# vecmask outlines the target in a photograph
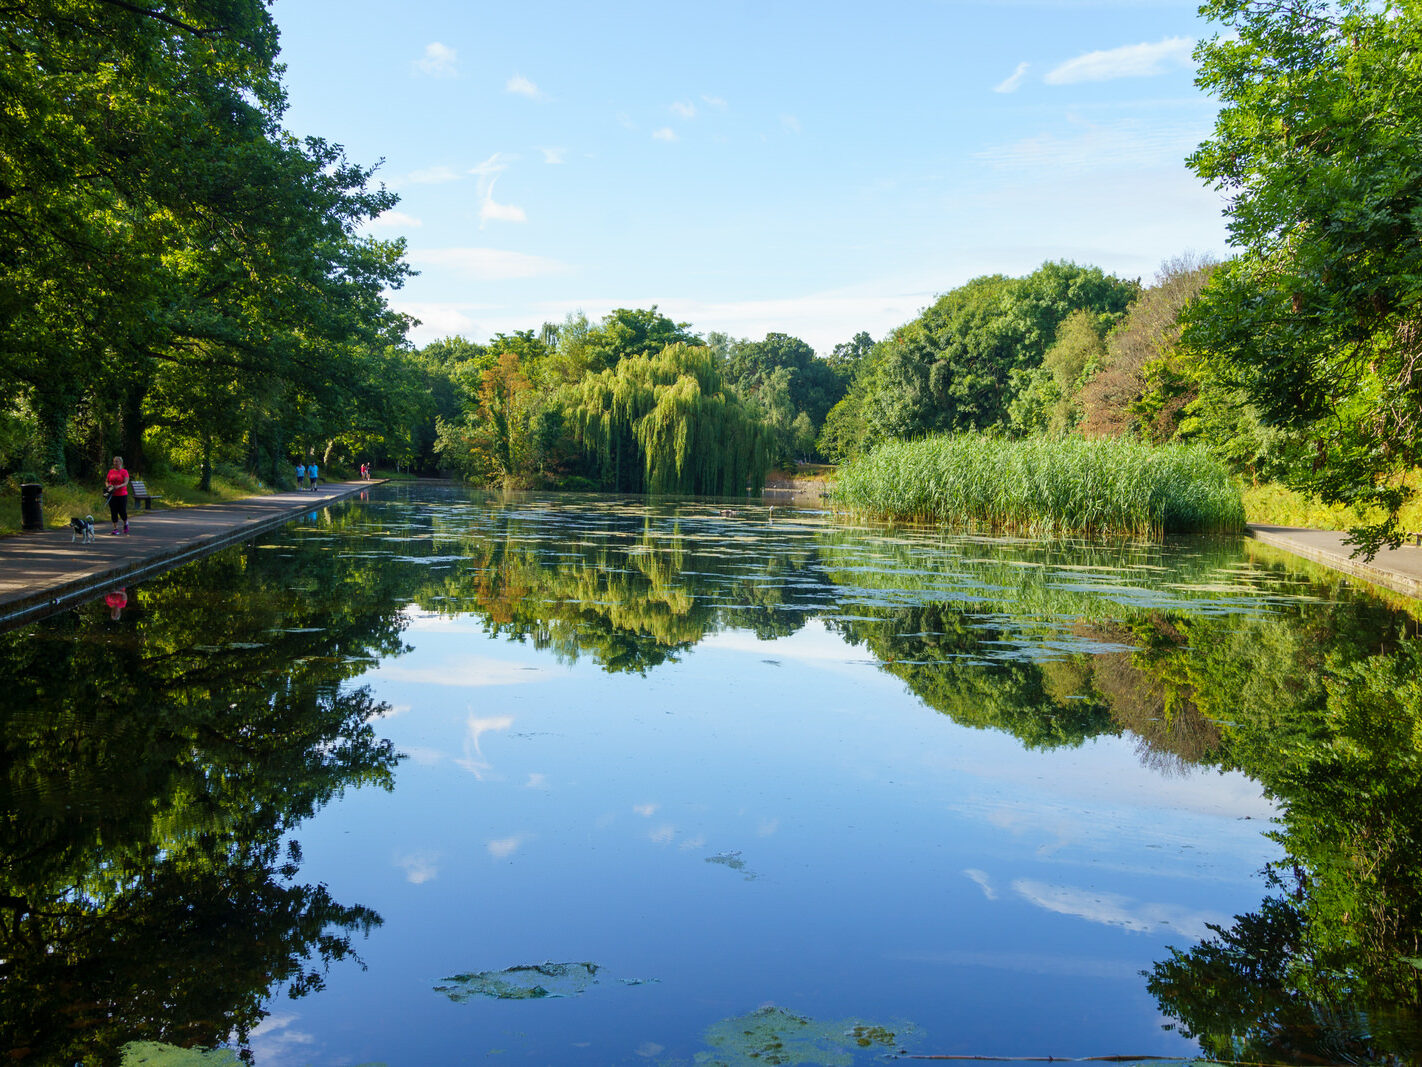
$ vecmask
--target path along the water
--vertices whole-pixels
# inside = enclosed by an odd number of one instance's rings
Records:
[[[130,535],[111,536],[108,515],[95,516],[95,540],[91,543],[76,542],[69,528],[51,529],[0,538],[0,627],[43,615],[126,582],[134,582],[231,543],[246,540],[332,502],[360,494],[380,481],[323,484],[314,491],[292,491],[202,506],[130,511]]]
[[[1422,548],[1414,544],[1405,544],[1397,549],[1382,549],[1370,563],[1350,556],[1354,547],[1345,543],[1346,533],[1342,532],[1257,524],[1251,524],[1247,529],[1248,534],[1262,543],[1269,544],[1371,583],[1422,600]]]

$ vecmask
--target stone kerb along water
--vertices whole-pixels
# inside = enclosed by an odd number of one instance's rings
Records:
[[[389,489],[132,589],[120,620],[98,603],[3,636],[7,828],[0,894],[8,934],[0,1042],[23,1062],[120,1062],[175,1047],[264,1061],[444,1063],[493,1054],[557,1063],[866,1063],[894,1055],[1201,1055],[1253,1060],[1416,1058],[1418,872],[1408,842],[1416,817],[1417,630],[1409,616],[1229,539],[1085,542],[955,536],[840,522],[821,510],[606,497],[493,497],[424,487]]]

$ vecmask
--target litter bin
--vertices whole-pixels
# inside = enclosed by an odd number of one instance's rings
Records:
[[[25,483],[20,486],[21,496],[21,529],[27,531],[33,531],[42,530],[44,526],[42,496],[43,486],[38,483]]]

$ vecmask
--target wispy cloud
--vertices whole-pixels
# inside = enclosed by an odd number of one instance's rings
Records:
[[[673,142],[678,140],[677,134],[669,127],[662,127],[653,131],[651,135],[653,139],[665,142]]]
[[[515,74],[508,79],[505,84],[505,92],[535,100],[543,100],[547,98],[545,93],[531,80],[520,74]]]
[[[524,838],[520,836],[511,836],[506,838],[491,840],[486,844],[486,848],[492,858],[497,859],[506,859],[519,849],[524,842]]]
[[[1171,37],[1156,43],[1144,43],[1091,52],[1066,61],[1047,73],[1044,79],[1047,84],[1060,85],[1110,80],[1119,78],[1155,76],[1172,70],[1187,69],[1193,65],[1192,54],[1195,42],[1186,37]]]
[[[511,204],[500,204],[493,199],[494,186],[497,179],[517,157],[495,153],[469,171],[477,177],[480,202],[479,214],[481,225],[491,220],[511,222],[526,222],[526,214],[522,208]]]
[[[997,93],[1012,93],[1018,88],[1030,66],[1028,62],[1019,63],[1012,75],[994,87],[993,91]]]
[[[422,265],[446,267],[471,279],[482,281],[502,281],[534,278],[565,273],[570,269],[567,264],[548,258],[507,250],[483,247],[463,247],[459,248],[412,250],[407,257],[417,268]],[[507,684],[517,681],[538,680],[531,676],[516,678],[512,669],[507,671],[480,672],[478,676],[485,679],[481,684]],[[466,671],[442,684],[461,685],[471,684],[471,680],[464,676]],[[440,683],[435,676],[416,680]],[[476,678],[472,684],[480,684]]]
[[[798,134],[802,132],[802,125],[796,114],[781,114],[780,120],[783,127],[787,130],[793,133]]]
[[[460,180],[461,176],[457,171],[446,165],[437,166],[413,171],[403,175],[392,176],[387,183],[391,189],[409,185],[441,184]]]
[[[562,165],[565,161],[566,149],[559,147],[544,147],[540,149],[543,156],[544,162],[551,165]]]
[[[712,95],[703,94],[700,99],[709,107],[719,110],[727,110],[728,104],[725,99]]]
[[[418,218],[397,210],[392,209],[382,213],[369,221],[366,225],[372,229],[406,229],[423,227],[422,221]]]
[[[1124,166],[1139,167],[1176,166],[1208,132],[1208,125],[1191,120],[1151,121],[1135,117],[1096,123],[1069,116],[1065,128],[991,147],[977,154],[977,158],[998,169],[1026,171],[1049,170],[1056,174]]]
[[[696,117],[697,110],[693,102],[687,101],[676,101],[669,106],[672,113],[683,119],[692,119]]]
[[[983,871],[979,869],[965,869],[963,873],[981,889],[988,900],[998,900],[998,892],[992,884],[990,877]]]
[[[450,78],[457,77],[457,50],[438,42],[434,42],[427,45],[422,57],[414,61],[413,66],[416,73],[435,78]]]
[[[1202,938],[1208,935],[1210,923],[1219,924],[1228,920],[1227,915],[1175,905],[1135,901],[1129,897],[1076,887],[1055,885],[1028,880],[1016,880],[1011,887],[1023,899],[1050,912],[1072,916],[1105,925],[1121,927],[1138,932],[1166,929],[1185,937]]]

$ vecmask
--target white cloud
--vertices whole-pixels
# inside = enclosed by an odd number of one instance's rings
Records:
[[[566,149],[559,147],[545,147],[540,149],[546,164],[555,165],[563,164],[565,160]]]
[[[683,119],[691,119],[695,117],[697,113],[697,109],[693,103],[689,101],[678,101],[670,104],[670,109],[674,114]]]
[[[1117,168],[1176,167],[1210,131],[1207,123],[1183,119],[1168,121],[1129,117],[1102,123],[1093,123],[1068,115],[1065,128],[990,147],[976,154],[976,158],[999,170],[1041,171],[1058,179],[1065,173]]]
[[[497,859],[503,859],[509,857],[520,848],[525,840],[520,836],[512,836],[505,838],[492,840],[487,843],[486,848],[492,858]]]
[[[438,42],[434,42],[426,46],[423,57],[415,61],[413,65],[417,72],[434,78],[451,78],[457,76],[457,53],[455,49]]]
[[[651,135],[653,139],[666,142],[673,142],[677,140],[677,134],[669,127],[662,127],[653,131]]]
[[[515,74],[508,79],[505,85],[505,92],[526,97],[530,99],[539,100],[545,99],[545,95],[534,82],[520,74]]]
[[[993,91],[997,93],[1012,93],[1018,88],[1030,64],[1026,61],[1019,63],[1012,75],[994,87]]]
[[[420,219],[397,210],[391,209],[368,221],[367,227],[373,229],[405,229],[422,227],[423,223]]]
[[[407,174],[394,176],[387,183],[391,189],[407,185],[428,184],[441,184],[460,180],[461,175],[451,167],[443,165],[414,171]]]
[[[526,214],[522,208],[515,205],[496,203],[493,198],[493,182],[489,182],[489,187],[481,203],[479,216],[482,223],[490,220],[512,222],[526,222]]]
[[[722,98],[711,95],[707,95],[703,94],[700,99],[709,106],[718,110],[725,110],[728,106],[727,101]]]
[[[1122,927],[1135,932],[1155,931],[1165,929],[1186,937],[1201,939],[1209,934],[1208,923],[1221,924],[1228,921],[1227,915],[1175,905],[1139,902],[1124,896],[1075,887],[1054,885],[1024,879],[1013,882],[1012,888],[1023,899],[1050,912],[1072,916],[1105,925]]]
[[[798,134],[802,132],[802,125],[797,116],[788,113],[781,115],[781,123],[784,128],[790,132]]]
[[[634,813],[646,818],[650,818],[658,810],[659,805],[652,803],[646,804],[634,805],[632,809]]]
[[[989,877],[986,873],[978,869],[965,869],[963,873],[981,889],[988,900],[998,900],[998,894]]]
[[[1192,66],[1193,39],[1184,37],[1171,37],[1156,43],[1144,43],[1088,53],[1062,63],[1047,74],[1044,79],[1047,84],[1058,85],[1110,80],[1118,78],[1153,76],[1179,69],[1187,69]]]
[[[564,273],[570,270],[567,264],[539,256],[499,249],[480,247],[464,247],[460,248],[411,250],[407,257],[415,267],[447,268],[468,278],[481,281],[503,281],[535,278]]]
[[[540,772],[530,772],[528,779],[525,784],[525,788],[536,789],[545,789],[549,786],[547,774]]]
[[[439,853],[432,853],[420,852],[397,858],[395,864],[406,872],[407,881],[417,885],[422,884],[435,878],[438,873],[437,862],[439,858]]]
[[[526,215],[522,208],[515,205],[498,203],[493,198],[493,189],[498,176],[506,170],[518,157],[496,153],[469,170],[478,180],[478,190],[481,202],[479,215],[481,226],[488,221],[526,222]]]

